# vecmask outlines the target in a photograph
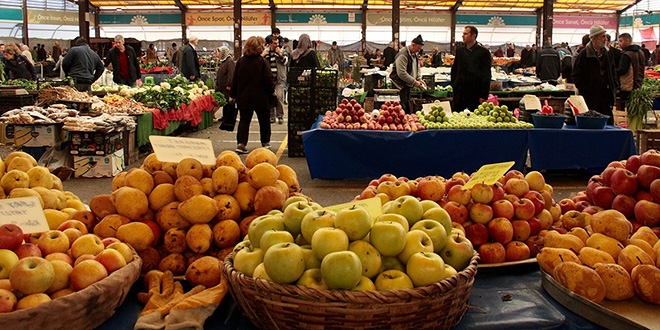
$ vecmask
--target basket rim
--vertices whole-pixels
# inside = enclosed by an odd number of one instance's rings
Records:
[[[568,116],[564,114],[559,113],[555,113],[551,115],[544,114],[540,114],[537,112],[535,112],[530,115],[537,117],[552,118],[559,118],[563,117],[564,118],[568,118]]]
[[[608,115],[603,115],[599,117],[587,116],[583,114],[576,114],[573,116],[580,118],[585,118],[602,119],[607,119],[611,117]]]
[[[393,293],[406,293],[415,296],[423,295],[438,289],[442,289],[442,284],[450,284],[451,281],[457,282],[460,276],[471,278],[475,277],[478,269],[478,263],[480,259],[479,253],[475,250],[467,267],[453,275],[442,280],[425,286],[408,289],[375,290],[361,291],[330,289],[327,290],[307,287],[301,285],[291,284],[280,284],[260,278],[256,278],[250,277],[238,271],[233,268],[233,259],[232,254],[228,255],[223,262],[223,274],[228,276],[228,282],[240,277],[254,281],[255,286],[258,282],[261,289],[265,289],[269,286],[276,287],[280,287],[285,290],[294,288],[298,291],[313,293],[317,294],[321,293],[327,296],[331,296],[340,301],[345,300],[347,296],[362,297],[378,297],[388,292]],[[458,286],[453,284],[452,289]]]

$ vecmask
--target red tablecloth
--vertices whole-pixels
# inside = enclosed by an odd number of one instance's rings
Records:
[[[211,112],[218,104],[211,95],[207,95],[193,101],[188,105],[182,104],[181,108],[164,112],[159,109],[151,109],[153,120],[153,126],[155,129],[162,130],[168,127],[170,121],[187,121],[194,127],[195,127],[202,122],[202,111]]]
[[[648,78],[651,78],[660,79],[660,72],[657,72],[653,70],[646,70],[645,73]]]

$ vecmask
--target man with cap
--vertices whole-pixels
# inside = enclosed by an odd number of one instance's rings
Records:
[[[491,67],[492,59],[489,51],[477,42],[478,31],[476,27],[472,26],[466,26],[462,35],[463,45],[457,49],[455,59],[451,69],[451,84],[454,94],[453,98],[452,111],[462,111],[465,109],[473,110],[488,99],[491,76]]]
[[[420,87],[425,84],[421,81],[421,74],[419,70],[419,61],[418,54],[422,48],[424,42],[420,34],[413,39],[409,47],[403,47],[397,54],[395,58],[393,71],[390,74],[390,78],[397,89],[399,89],[400,101],[402,107],[406,112],[411,113],[412,111],[409,100],[410,96],[410,89],[414,87]]]
[[[596,24],[591,27],[589,36],[590,40],[585,47],[578,55],[575,60],[572,72],[572,77],[580,95],[582,95],[589,109],[594,110],[610,117],[607,124],[613,124],[612,106],[615,101],[615,95],[617,87],[617,81],[615,71],[614,62],[609,51],[604,47],[607,41],[606,30],[601,26]]]

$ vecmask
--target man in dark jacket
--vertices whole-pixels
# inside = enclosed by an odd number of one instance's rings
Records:
[[[560,63],[560,57],[558,51],[553,48],[550,42],[546,41],[545,45],[538,55],[536,66],[536,74],[539,79],[544,82],[549,82],[555,85],[559,76],[561,68]]]
[[[608,33],[606,36],[607,38],[607,42],[606,47],[611,54],[611,56],[613,60],[615,68],[619,66],[620,59],[622,54],[622,51],[623,47],[620,49],[614,46],[611,41],[611,37]]]
[[[383,53],[384,57],[384,66],[387,67],[394,62],[397,53],[395,49],[393,47],[394,43],[390,42],[388,46],[384,49]]]
[[[649,65],[651,57],[651,54],[649,50],[647,49],[645,44],[642,44],[641,47],[641,49],[645,56],[645,60],[647,65]]]
[[[115,45],[108,53],[105,60],[104,66],[108,66],[112,63],[113,77],[113,81],[117,84],[132,86],[138,85],[139,86],[142,84],[139,60],[134,50],[131,46],[125,45],[125,41],[123,35],[116,35],[114,39]]]
[[[200,80],[201,76],[198,57],[197,55],[196,48],[198,41],[198,37],[194,35],[190,37],[189,42],[183,49],[180,69],[183,76],[192,81]]]
[[[410,89],[416,87],[420,87],[425,84],[421,81],[421,74],[419,70],[419,59],[418,55],[424,44],[423,38],[419,35],[413,39],[411,45],[407,47],[403,47],[397,54],[395,60],[393,69],[390,75],[390,79],[399,91],[401,107],[409,113],[413,113],[410,104]]]
[[[175,68],[180,68],[181,64],[182,53],[183,47],[177,47],[177,43],[172,43],[172,55],[171,62],[172,66],[177,67]]]
[[[645,57],[639,45],[632,44],[632,36],[628,33],[624,33],[619,36],[619,43],[623,50],[620,62],[616,72],[619,78],[620,84],[620,93],[621,105],[625,107],[632,91],[641,87],[644,79]]]
[[[47,53],[45,49],[45,45],[43,43],[37,51],[37,61],[41,62],[46,61],[47,55]]]
[[[62,68],[66,75],[74,79],[74,87],[79,91],[91,92],[91,84],[100,78],[104,71],[103,63],[97,53],[90,49],[85,38],[79,37],[76,42],[76,46],[70,49],[62,61]]]
[[[601,25],[593,25],[590,30],[590,41],[578,55],[575,60],[572,73],[573,80],[579,92],[583,97],[590,110],[594,110],[611,117],[608,120],[608,124],[613,124],[613,119],[612,106],[615,100],[615,95],[617,87],[614,64],[610,54],[605,47],[606,41],[606,31]]]
[[[451,69],[451,84],[454,93],[452,111],[462,111],[465,109],[473,110],[477,108],[479,104],[486,101],[489,94],[491,75],[491,66],[492,60],[490,52],[476,41],[478,34],[477,28],[473,26],[467,26],[464,30],[462,37],[464,45],[457,49],[455,59]]]
[[[532,54],[532,50],[530,46],[526,45],[524,49],[523,48],[520,54],[520,64],[522,68],[525,68],[534,65],[531,60]]]

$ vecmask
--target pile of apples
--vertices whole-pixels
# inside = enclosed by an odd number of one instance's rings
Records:
[[[335,111],[327,111],[321,122],[320,127],[326,129],[350,129],[397,131],[417,131],[425,129],[419,122],[416,115],[405,113],[398,101],[391,102],[387,101],[381,106],[380,110],[375,110],[371,113],[366,113],[360,104],[355,100],[351,100],[343,99]]]
[[[203,165],[196,159],[186,158],[177,163],[159,161],[154,154],[147,155],[141,166],[119,174],[112,181],[113,193],[94,196],[90,201],[86,219],[96,235],[102,238],[116,238],[132,246],[143,260],[142,273],[155,269],[171,272],[175,275],[183,275],[193,262],[205,256],[212,256],[222,260],[231,252],[247,230],[246,218],[254,218],[275,209],[281,208],[285,200],[291,195],[299,193],[300,187],[295,171],[285,164],[278,165],[276,155],[267,148],[257,148],[247,155],[245,164],[235,152],[226,150],[220,153],[214,165]]]
[[[453,112],[451,116],[445,115],[441,123],[434,115],[434,121],[423,119],[424,114],[420,111],[416,113],[422,123],[426,129],[528,129],[533,128],[533,124],[521,121],[512,116],[510,111],[504,111],[496,112],[491,109],[492,115],[479,115],[470,111],[466,110],[461,112]]]
[[[556,231],[546,232],[544,246],[536,257],[540,267],[568,289],[596,303],[606,299],[613,301],[628,300],[636,295],[645,302],[660,305],[660,269],[656,268],[660,261],[660,242],[655,232],[646,226],[641,226],[632,234],[633,226],[621,212],[609,209],[597,212],[591,216],[586,228],[574,227],[567,233],[562,234]]]
[[[33,307],[52,300],[81,290],[101,280],[130,263],[134,259],[132,247],[115,239],[103,239],[93,234],[88,233],[86,226],[78,220],[67,220],[56,229],[36,235],[24,235],[20,227],[13,224],[4,224],[0,226],[0,314]]]
[[[431,201],[421,201],[411,196],[402,196],[382,205],[382,213],[374,218],[362,205],[352,204],[335,212],[323,208],[300,197],[289,197],[281,210],[274,210],[251,221],[246,239],[236,246],[233,253],[233,265],[236,270],[250,277],[265,279],[280,284],[295,284],[318,289],[359,290],[395,290],[426,286],[449,277],[468,266],[474,254],[474,249],[462,232],[452,228],[449,214],[436,203]]]
[[[449,180],[439,176],[420,177],[414,180],[385,173],[378,179],[373,179],[356,199],[364,199],[379,196],[383,204],[404,195],[409,195],[423,201],[428,200],[436,202],[450,215],[453,227],[463,232],[480,254],[482,263],[497,263],[522,260],[534,257],[538,251],[536,247],[541,239],[538,235],[542,230],[554,228],[561,219],[561,207],[553,200],[553,188],[545,182],[543,175],[537,171],[531,171],[525,175],[518,170],[510,170],[493,185],[478,183],[469,189],[462,189],[471,176],[463,172],[455,173]]]

